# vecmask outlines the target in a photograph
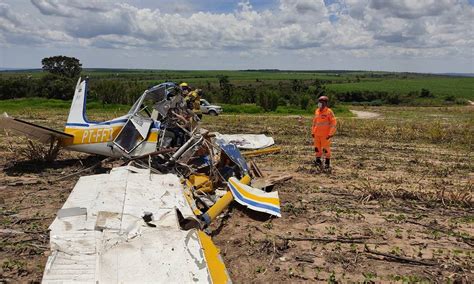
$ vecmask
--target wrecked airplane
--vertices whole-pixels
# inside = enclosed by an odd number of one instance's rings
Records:
[[[179,86],[174,83],[164,83],[150,88],[141,95],[127,114],[108,121],[96,122],[88,120],[86,113],[86,103],[88,88],[88,79],[83,81],[79,78],[65,127],[64,132],[59,131],[38,125],[16,118],[10,117],[5,113],[0,119],[0,128],[8,129],[44,143],[52,143],[57,141],[61,147],[67,150],[96,154],[112,157],[135,157],[144,155],[154,152],[160,147],[175,146],[183,143],[185,135],[189,135],[190,125],[185,124],[189,121],[185,117],[193,116],[192,112],[186,108]],[[156,144],[160,141],[160,145]]]
[[[230,279],[218,249],[206,233],[211,223],[234,201],[251,210],[281,218],[279,194],[273,190],[273,185],[292,177],[266,178],[254,161],[247,162],[245,158],[281,151],[274,144],[273,138],[262,135],[225,135],[211,132],[201,127],[199,120],[185,102],[180,88],[174,83],[164,83],[150,88],[142,94],[126,115],[106,122],[92,122],[86,119],[85,108],[88,81],[79,79],[64,132],[60,132],[6,116],[0,119],[0,125],[31,136],[43,142],[59,141],[63,147],[69,150],[98,154],[122,160],[122,166],[113,168],[108,174],[84,176],[80,178],[50,227],[50,254],[43,275],[43,283],[74,282],[96,283],[101,282],[193,282],[228,283]]]

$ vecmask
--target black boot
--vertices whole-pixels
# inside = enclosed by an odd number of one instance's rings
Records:
[[[330,158],[326,158],[325,161],[325,169],[330,169]]]
[[[322,162],[320,157],[317,157],[314,162],[315,164],[315,166],[320,167],[322,166]]]

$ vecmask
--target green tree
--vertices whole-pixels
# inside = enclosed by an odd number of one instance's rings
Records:
[[[78,59],[73,57],[69,57],[60,55],[61,56],[57,56],[47,57],[42,59],[42,67],[43,71],[46,71],[53,74],[62,76],[72,78],[79,76],[82,70],[82,65]]]
[[[219,76],[219,84],[223,97],[224,104],[225,103],[229,103],[231,100],[232,93],[233,87],[229,80],[229,77],[227,76]]]
[[[311,101],[311,96],[307,94],[304,94],[300,96],[300,98],[299,105],[301,109],[305,110],[306,109],[310,109],[308,108],[314,107],[313,104],[312,99]]]
[[[292,81],[292,91],[296,93],[298,93],[305,89],[305,86],[303,81],[301,80],[295,79],[293,80]]]
[[[261,107],[266,111],[274,111],[277,109],[279,96],[277,92],[270,90],[265,90],[261,92],[260,92],[258,96],[258,98],[257,105]]]
[[[73,98],[74,92],[75,83],[73,79],[66,77],[53,74],[48,74],[42,78],[38,83],[38,92],[41,97],[68,100]]]

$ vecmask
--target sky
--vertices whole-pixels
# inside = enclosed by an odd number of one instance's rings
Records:
[[[0,0],[0,68],[41,68],[41,58],[57,55],[73,56],[79,59],[85,68],[117,68],[203,70],[278,69],[291,70],[358,70],[445,73],[449,72],[474,73],[474,0],[277,0],[245,1],[221,0],[132,0],[128,1],[96,0]]]

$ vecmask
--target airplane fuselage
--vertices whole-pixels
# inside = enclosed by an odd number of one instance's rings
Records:
[[[68,150],[102,155],[106,156],[119,157],[124,156],[124,153],[113,144],[113,142],[119,134],[127,121],[127,117],[119,120],[115,120],[93,124],[76,124],[70,125],[66,124],[64,132],[74,136],[74,138],[63,141],[63,147]],[[156,128],[152,128],[146,138],[134,151],[129,154],[129,156],[133,156],[144,155],[156,151],[156,146],[158,139],[159,130]]]

